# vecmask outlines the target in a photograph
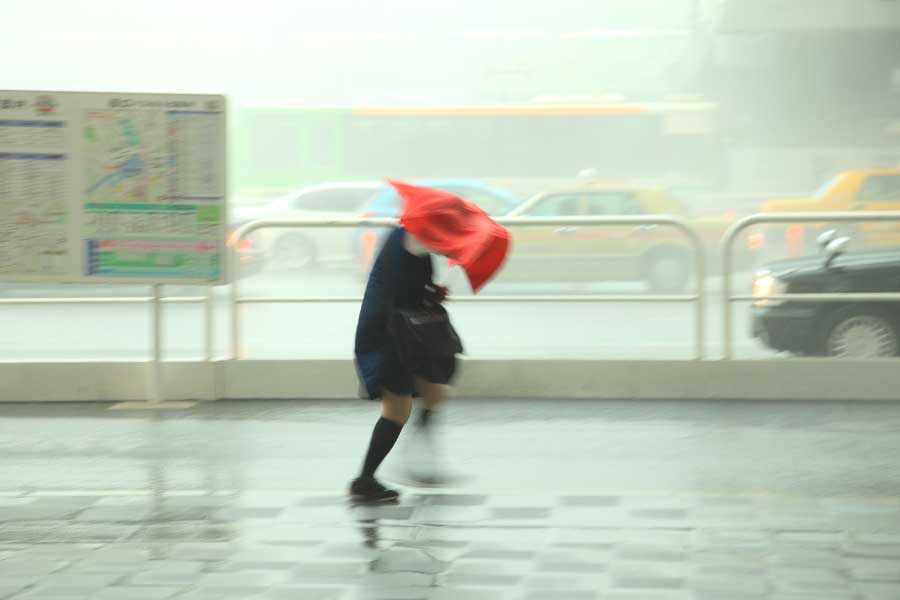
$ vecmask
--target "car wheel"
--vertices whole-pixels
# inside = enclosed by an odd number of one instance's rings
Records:
[[[844,358],[868,358],[897,356],[900,345],[896,323],[886,313],[874,308],[860,308],[853,307],[837,311],[826,319],[820,346],[820,355]]]
[[[644,269],[644,275],[650,289],[657,292],[675,293],[684,291],[690,279],[691,270],[688,258],[684,252],[674,249],[664,252],[658,252],[647,259]]]
[[[314,243],[308,237],[297,234],[290,234],[279,237],[275,244],[268,263],[272,269],[282,271],[294,271],[309,268],[315,264],[316,258],[316,249]]]

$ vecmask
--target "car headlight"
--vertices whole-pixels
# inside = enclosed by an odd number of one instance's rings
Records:
[[[762,297],[781,294],[785,293],[786,287],[784,283],[768,272],[761,272],[754,278],[752,295],[755,297]],[[780,301],[762,299],[754,301],[755,306],[777,305]]]

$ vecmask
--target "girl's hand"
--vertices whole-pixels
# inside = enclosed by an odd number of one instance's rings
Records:
[[[443,303],[447,297],[449,292],[448,287],[436,284],[426,286],[426,294],[429,300],[438,304]]]

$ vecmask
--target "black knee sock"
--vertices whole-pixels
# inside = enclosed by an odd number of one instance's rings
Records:
[[[381,417],[375,424],[361,474],[364,478],[373,476],[378,467],[393,447],[401,432],[403,425],[396,423],[385,418]]]

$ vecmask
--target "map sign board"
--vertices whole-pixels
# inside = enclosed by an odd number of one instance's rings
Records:
[[[217,283],[225,281],[226,191],[226,105],[223,96],[0,91],[0,281],[191,283]]]

